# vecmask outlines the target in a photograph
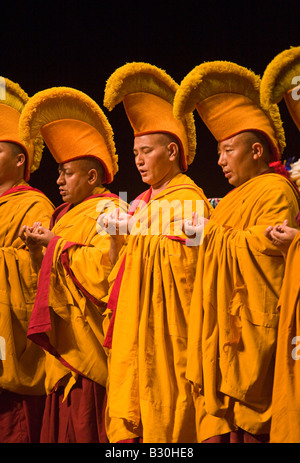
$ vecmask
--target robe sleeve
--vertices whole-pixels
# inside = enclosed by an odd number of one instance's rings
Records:
[[[284,270],[284,259],[280,252],[263,234],[267,226],[282,222],[286,219],[294,227],[298,206],[294,193],[289,194],[289,189],[281,190],[273,189],[263,192],[251,206],[248,201],[241,201],[239,210],[232,210],[232,219],[229,213],[224,225],[220,214],[211,219],[205,229],[204,243],[200,247],[200,251],[190,313],[187,377],[198,387],[204,387],[206,408],[213,415],[223,413],[227,406],[219,391],[246,403],[253,408],[268,409],[272,388],[272,375],[279,315],[277,304],[280,292]]]

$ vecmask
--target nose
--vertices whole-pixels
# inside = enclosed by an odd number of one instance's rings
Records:
[[[62,185],[64,182],[63,176],[61,172],[58,177],[56,182],[58,185]]]
[[[221,152],[219,156],[218,163],[218,165],[222,167],[223,166],[227,163],[226,162],[225,156],[223,152]]]
[[[136,154],[135,158],[135,162],[137,166],[139,166],[143,164],[144,162],[143,155],[142,157],[141,153],[137,154]]]

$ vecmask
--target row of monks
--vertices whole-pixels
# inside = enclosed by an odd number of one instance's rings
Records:
[[[7,78],[0,79],[0,221],[0,442],[89,443],[299,442],[300,438],[300,412],[298,351],[299,301],[299,219],[300,199],[297,163],[289,173],[280,163],[287,141],[277,103],[284,99],[293,121],[300,130],[300,107],[295,76],[300,75],[300,46],[284,50],[269,63],[262,78],[243,66],[227,61],[205,62],[195,67],[178,85],[165,71],[149,63],[129,62],[112,73],[105,86],[104,105],[110,112],[121,102],[134,133],[133,151],[137,168],[146,188],[130,205],[108,189],[119,169],[113,129],[99,104],[81,91],[67,87],[48,88],[29,97],[20,86]],[[197,152],[196,125],[199,116],[216,139],[219,165],[233,189],[221,200],[209,200],[202,189],[186,173]],[[56,209],[43,192],[30,186],[30,174],[39,168],[45,143],[58,165],[58,186],[63,202]]]

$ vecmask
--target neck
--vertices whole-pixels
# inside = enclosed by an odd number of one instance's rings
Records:
[[[249,180],[258,176],[268,171],[269,170],[269,166],[266,164],[261,164],[259,167],[252,172],[252,176],[250,173],[249,178]]]
[[[11,181],[5,181],[1,184],[0,185],[0,195],[4,194],[6,192],[10,189],[15,186],[19,183],[19,181],[15,181],[9,180]]]
[[[265,172],[269,170],[270,169],[269,165],[268,165],[264,163],[264,164],[261,165],[259,171],[257,175],[260,175]]]
[[[173,178],[181,172],[182,171],[178,170],[172,175],[171,175],[164,179],[162,181],[155,185],[151,185],[152,190],[151,193],[151,199],[153,198],[167,187]]]

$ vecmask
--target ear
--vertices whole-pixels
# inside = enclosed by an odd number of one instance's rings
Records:
[[[252,146],[253,159],[258,160],[263,158],[264,149],[261,143],[257,142],[254,142]]]
[[[170,161],[174,161],[175,159],[179,157],[179,148],[177,144],[178,143],[172,142],[168,144],[169,157]]]
[[[23,165],[25,165],[26,159],[25,154],[23,153],[19,153],[16,158],[17,162],[17,166],[19,167]]]
[[[94,187],[99,185],[99,174],[97,170],[98,169],[90,169],[88,172],[88,177],[89,177],[88,181],[90,185]]]
[[[97,183],[98,179],[98,173],[96,169],[93,168],[89,170],[88,175],[88,183],[91,185],[95,185]]]

